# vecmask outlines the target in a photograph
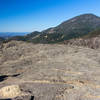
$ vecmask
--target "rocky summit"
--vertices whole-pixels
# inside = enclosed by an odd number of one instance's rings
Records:
[[[86,47],[74,45],[54,44],[35,44],[18,41],[12,41],[7,43],[3,43],[0,49],[0,100],[100,100],[100,50],[99,48],[95,49],[97,50]]]

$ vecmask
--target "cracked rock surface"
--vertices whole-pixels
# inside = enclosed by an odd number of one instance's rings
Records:
[[[74,46],[59,44],[51,44],[53,45],[47,44],[34,44],[22,42],[15,41],[11,41],[11,42],[3,44],[3,45],[0,52],[0,100],[11,100],[100,100],[100,50],[99,48],[94,50],[89,48],[78,46]],[[9,86],[13,87],[9,90],[10,89],[5,87],[10,87]],[[11,91],[14,91],[13,97]],[[15,90],[13,86],[17,86]],[[7,97],[5,97],[5,94],[7,94]]]

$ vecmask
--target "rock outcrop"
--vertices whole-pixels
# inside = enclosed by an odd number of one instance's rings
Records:
[[[38,100],[100,100],[100,49],[93,49],[83,46],[70,45],[58,44],[33,44],[24,42],[12,41],[11,42],[3,44],[2,51],[0,58],[0,75],[2,79],[0,83],[0,96],[3,98],[0,98],[2,100],[8,100]]]

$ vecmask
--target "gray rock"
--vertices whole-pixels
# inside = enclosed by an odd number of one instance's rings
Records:
[[[14,98],[4,99],[0,99],[1,100],[34,100],[34,96],[26,95],[28,96],[19,96]]]
[[[34,96],[28,96],[30,95],[26,96],[20,96],[13,99],[10,100],[34,100]]]

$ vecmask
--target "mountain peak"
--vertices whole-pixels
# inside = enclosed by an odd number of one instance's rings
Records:
[[[100,18],[100,17],[96,16],[95,14],[89,13],[87,14],[82,14],[78,16],[74,17],[76,18],[80,18],[85,19],[83,18],[87,19],[96,18]]]
[[[95,14],[91,13],[88,13],[79,15],[80,16],[96,16],[97,17]]]
[[[93,14],[89,13],[87,14],[83,14],[75,17],[62,23],[56,27],[50,28],[41,32],[34,32],[30,34],[28,34],[25,38],[32,42],[37,43],[55,43],[71,39],[76,38],[78,38],[86,35],[90,32],[94,31],[95,29],[100,28],[100,17],[97,16]]]
[[[63,23],[61,23],[59,26],[60,28],[61,26],[66,26],[67,29],[68,27],[75,26],[78,24],[78,27],[80,27],[80,25],[79,24],[81,24],[81,26],[85,23],[85,24],[87,24],[91,26],[92,24],[95,25],[95,27],[98,26],[98,23],[100,25],[100,17],[96,16],[95,14],[92,14],[92,13],[82,14],[63,22]],[[70,24],[68,25],[68,24]],[[70,25],[72,25],[70,26]]]

